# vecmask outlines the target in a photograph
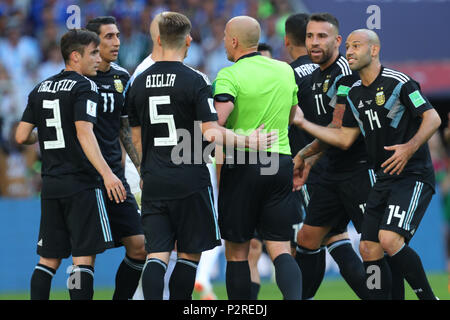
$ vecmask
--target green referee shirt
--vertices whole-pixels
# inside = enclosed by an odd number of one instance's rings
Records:
[[[227,94],[234,98],[234,108],[226,121],[226,128],[231,129],[240,134],[248,135],[262,124],[266,125],[263,129],[269,132],[274,130],[278,131],[278,140],[267,151],[283,154],[291,155],[288,136],[289,117],[292,106],[298,104],[297,94],[298,88],[295,81],[294,71],[287,63],[265,57],[255,52],[242,57],[231,66],[220,70],[213,85],[214,96]]]

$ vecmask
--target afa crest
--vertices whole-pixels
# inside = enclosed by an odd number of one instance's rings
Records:
[[[121,80],[117,79],[114,80],[114,85],[117,92],[122,93],[124,89]]]
[[[375,98],[376,103],[378,106],[382,106],[385,102],[385,96],[383,90],[382,92],[383,88],[381,88],[381,91],[377,92]]]
[[[323,84],[323,92],[326,93],[328,89],[329,85],[329,79],[327,79]]]

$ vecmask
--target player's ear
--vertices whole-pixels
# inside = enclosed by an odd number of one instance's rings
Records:
[[[380,51],[380,46],[378,45],[372,45],[371,50],[371,55],[374,57],[378,56]]]
[[[72,51],[70,55],[70,61],[71,59],[74,63],[78,63],[81,59],[82,56],[81,55],[78,51]]]
[[[161,41],[160,35],[158,35],[157,38],[157,42],[159,46],[162,46]]]
[[[336,38],[338,48],[341,44],[342,42],[342,36],[341,35],[337,35]]]
[[[192,39],[191,35],[189,34],[186,35],[186,41],[185,39],[186,43],[186,46],[189,47],[191,43]]]
[[[284,38],[284,42],[285,46],[286,47],[290,46],[290,40],[289,39],[285,34]]]

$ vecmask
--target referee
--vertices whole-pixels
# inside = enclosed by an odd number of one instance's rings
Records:
[[[295,114],[297,107],[297,87],[292,69],[288,64],[262,56],[257,50],[260,33],[259,23],[253,18],[246,16],[240,16],[232,19],[226,24],[224,41],[228,59],[236,64],[220,70],[214,84],[214,98],[220,124],[229,129],[249,132],[264,122],[266,130],[278,130],[279,140],[269,149],[271,161],[267,164],[262,157],[258,157],[256,165],[248,162],[255,154],[248,151],[226,151],[224,165],[222,166],[219,190],[219,224],[225,245],[227,263],[226,272],[226,286],[229,299],[249,299],[251,294],[251,280],[248,262],[249,244],[256,230],[265,242],[269,254],[275,266],[276,281],[285,299],[301,299],[301,272],[290,252],[290,241],[293,236],[292,225],[301,221],[299,202],[292,191],[293,167],[288,136],[288,127],[291,115]],[[277,173],[265,176],[263,169],[273,165],[278,160]],[[246,160],[244,164],[234,158]]]

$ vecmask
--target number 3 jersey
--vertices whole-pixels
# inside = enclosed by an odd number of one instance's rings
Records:
[[[323,70],[319,68],[313,71],[311,76],[312,94],[314,99],[316,123],[322,126],[327,126],[332,122],[334,109],[337,104],[346,104],[346,93],[352,84],[359,79],[358,75],[351,72],[347,60],[340,54],[337,59],[330,66]],[[331,174],[340,173],[355,172],[358,168],[367,166],[367,152],[366,152],[363,139],[359,137],[349,149],[345,151],[331,146],[327,149],[326,154],[328,161],[327,172]]]
[[[141,174],[144,181],[143,198],[151,200],[162,200],[182,198],[205,187],[210,185],[210,175],[204,161],[208,158],[200,128],[200,122],[217,121],[218,117],[213,104],[211,85],[207,77],[180,62],[170,61],[160,61],[155,63],[136,78],[127,94],[126,103],[129,118],[130,126],[134,127],[141,126],[142,148],[142,155]]]
[[[345,111],[343,126],[350,127],[359,127],[364,138],[369,156],[374,165],[378,179],[394,177],[383,173],[381,167],[384,162],[393,155],[393,151],[385,150],[384,147],[407,143],[417,132],[422,122],[420,115],[426,111],[433,108],[429,101],[421,93],[419,84],[403,73],[387,68],[381,67],[379,75],[368,87],[362,85],[361,81],[355,82],[349,92],[347,98],[350,108]],[[427,142],[424,143],[409,160],[401,174],[415,174],[419,175],[434,188],[434,173]]]
[[[28,96],[28,103],[21,120],[33,124],[37,127],[42,161],[42,176],[43,180],[42,193],[42,198],[59,198],[69,196],[85,189],[101,186],[102,181],[100,176],[85,155],[78,140],[75,121],[84,121],[96,123],[97,105],[99,97],[96,84],[84,76],[72,71],[64,71],[49,78],[38,84]]]

